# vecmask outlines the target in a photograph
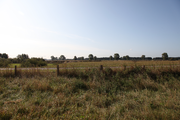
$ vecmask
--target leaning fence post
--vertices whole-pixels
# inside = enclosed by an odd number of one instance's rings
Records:
[[[59,76],[59,65],[57,65],[57,76]]]
[[[17,76],[17,66],[15,66],[15,76]]]
[[[103,65],[100,65],[100,71],[104,70],[103,69]]]

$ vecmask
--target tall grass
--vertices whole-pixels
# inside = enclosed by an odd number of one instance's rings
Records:
[[[121,67],[125,65],[128,66],[136,66],[134,65],[143,66],[141,65],[150,66],[154,65],[156,66],[160,66],[175,65],[180,65],[180,60],[176,61],[147,61],[143,60],[145,61],[141,60],[143,61],[123,60],[115,60],[111,61],[99,61],[95,62],[97,61],[89,62],[72,62],[60,64],[58,65],[63,68],[64,67],[76,67],[74,68],[79,67],[100,67],[98,66],[103,65],[105,67]],[[56,66],[57,65],[53,66],[56,67]],[[51,67],[53,67],[52,65]]]
[[[177,120],[180,118],[180,66],[160,67],[148,67],[143,68],[137,65],[125,69],[121,68],[112,69],[107,67],[101,70],[95,68],[91,69],[60,69],[59,76],[56,76],[56,71],[46,70],[42,71],[37,69],[19,70],[17,76],[13,76],[14,74],[12,70],[0,71],[0,119],[6,120],[13,119],[68,119],[86,119],[90,120],[95,119],[100,120],[137,119],[141,119],[150,120],[157,119],[170,120],[168,119]]]
[[[138,61],[128,60],[114,60],[110,61],[106,60],[107,61],[83,61],[85,62],[81,61],[77,61],[63,62],[61,61],[53,63],[48,63],[47,66],[43,66],[46,68],[46,67],[49,68],[54,68],[58,65],[62,68],[69,67],[67,68],[76,67],[74,68],[83,67],[100,67],[98,66],[103,65],[105,67],[121,67],[125,65],[128,66],[136,66],[134,65],[143,66],[141,65],[150,66],[154,66],[152,65],[159,66],[176,65],[180,65],[180,60],[174,61],[153,61],[153,60],[151,61],[147,60],[149,61],[142,60]],[[21,64],[11,64],[10,66],[12,69],[16,65],[19,67],[21,67]]]

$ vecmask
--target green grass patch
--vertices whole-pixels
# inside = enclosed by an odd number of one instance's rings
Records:
[[[12,64],[10,64],[10,68],[15,68],[15,66],[20,67],[21,67],[21,64],[19,63],[15,63],[17,64],[14,63]]]

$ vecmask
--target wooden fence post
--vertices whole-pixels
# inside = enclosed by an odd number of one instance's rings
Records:
[[[124,72],[126,70],[126,66],[124,66]]]
[[[59,76],[59,65],[57,65],[57,76]]]
[[[143,64],[142,69],[145,70],[145,65],[144,66]]]
[[[17,76],[17,66],[15,66],[15,76]]]
[[[103,69],[103,65],[100,65],[100,71],[104,70]]]

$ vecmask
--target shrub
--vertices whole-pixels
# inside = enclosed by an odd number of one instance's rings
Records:
[[[88,87],[84,82],[80,80],[76,80],[73,85],[72,93],[73,92],[74,93],[78,91],[79,89],[83,90],[87,90],[88,88]]]
[[[105,68],[104,72],[106,76],[112,76],[113,72],[114,71],[110,68]]]
[[[23,114],[27,115],[29,113],[28,109],[27,109],[23,107],[21,109],[20,107],[17,111],[18,114],[25,115]]]
[[[10,120],[12,118],[12,114],[11,114],[6,111],[0,111],[0,120]]]
[[[27,60],[22,62],[21,65],[21,67],[36,67],[47,66],[47,64],[43,59],[39,58],[33,58],[31,59],[27,59]]]
[[[10,62],[8,59],[0,58],[0,67],[8,67],[9,66]]]

